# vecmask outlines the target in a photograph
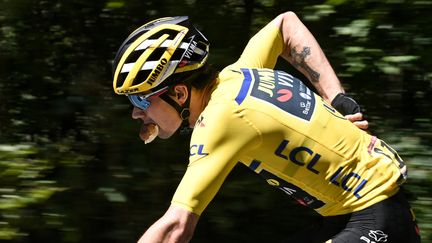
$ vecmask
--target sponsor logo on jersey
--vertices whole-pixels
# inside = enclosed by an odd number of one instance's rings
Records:
[[[307,147],[301,146],[294,148],[293,149],[289,151],[287,149],[289,142],[288,140],[283,140],[280,144],[275,151],[275,155],[286,160],[288,160],[295,164],[299,166],[306,166],[306,168],[310,171],[315,174],[319,174],[320,173],[315,167],[321,157],[321,154],[317,153],[314,152],[314,151]],[[307,153],[311,158],[308,160],[300,159],[304,157]]]
[[[204,149],[204,144],[194,144],[190,146],[190,157],[195,156],[201,156],[203,157],[209,155],[209,153],[205,152]]]
[[[289,140],[283,140],[276,149],[274,153],[275,155],[288,161],[298,166],[303,166],[312,173],[317,175],[321,173],[318,169],[321,157],[321,154],[315,152],[311,149],[307,147],[303,146],[295,147],[289,147]],[[363,196],[359,193],[364,187],[368,181],[360,176],[358,173],[351,171],[346,167],[340,166],[331,176],[329,180],[332,184],[339,187],[348,192],[352,193],[355,197],[360,198]],[[311,159],[300,159],[302,158],[306,158],[308,157]],[[355,187],[353,184],[356,180]]]
[[[299,80],[291,75],[281,71],[266,69],[254,69],[252,70],[255,81],[251,92],[251,96],[265,101],[274,105],[288,113],[304,120],[310,121],[315,107],[315,97],[312,91]]]
[[[268,184],[276,187],[283,191],[287,194],[294,198],[299,204],[309,207],[313,209],[318,209],[325,205],[325,203],[319,200],[305,191],[298,187],[274,175],[268,171],[262,168],[258,174],[266,180]],[[261,162],[257,160],[253,160],[252,164],[260,164]]]
[[[289,140],[282,140],[282,142],[275,148],[274,155],[297,167],[302,167],[309,171],[311,176],[322,174],[321,160],[323,155],[306,146],[289,146],[290,142]],[[324,202],[295,185],[277,176],[270,171],[266,170],[264,164],[260,160],[255,159],[250,163],[249,168],[266,179],[267,183],[280,189],[290,196],[294,197],[297,202],[310,208],[317,209],[325,205],[325,202]],[[328,179],[329,184],[338,187],[347,192],[351,193],[357,198],[361,198],[363,195],[359,192],[364,188],[368,181],[369,180],[363,178],[357,173],[352,171],[347,167],[340,166]]]
[[[197,119],[195,126],[196,127],[205,127],[204,118],[202,115]]]
[[[279,102],[285,102],[289,101],[292,97],[293,96],[292,92],[288,89],[281,89],[277,91],[277,94],[280,95],[277,99]]]

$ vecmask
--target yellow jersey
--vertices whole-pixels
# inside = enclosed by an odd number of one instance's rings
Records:
[[[187,170],[172,199],[172,203],[200,215],[218,191],[227,176],[237,163],[242,163],[261,176],[271,185],[277,187],[293,197],[300,203],[313,209],[323,216],[339,215],[357,211],[390,197],[398,191],[403,163],[395,151],[382,141],[358,128],[340,114],[299,80],[291,75],[282,71],[272,70],[283,47],[282,39],[278,29],[271,25],[267,25],[252,38],[238,61],[222,70],[218,78],[218,84],[211,96],[209,103],[201,114],[195,125],[190,144],[190,160]]]

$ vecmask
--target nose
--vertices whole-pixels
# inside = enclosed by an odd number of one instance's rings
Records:
[[[135,119],[142,119],[146,117],[145,111],[136,107],[134,107],[132,113],[132,118]]]

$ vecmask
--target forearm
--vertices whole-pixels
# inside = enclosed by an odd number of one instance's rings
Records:
[[[274,21],[275,23],[281,30],[284,43],[284,49],[282,55],[282,57],[288,61],[308,78],[321,96],[330,103],[335,96],[339,93],[344,92],[339,80],[321,48],[315,38],[307,28],[293,12],[287,12],[277,17]]]
[[[144,234],[137,243],[167,243],[172,242],[181,243],[185,243],[190,241],[199,218],[199,216],[189,212],[181,208],[175,206],[171,206],[162,218],[155,222]]]
[[[154,243],[171,242],[168,240],[172,237],[171,231],[169,225],[163,224],[160,219],[151,226],[144,234],[141,238],[140,237],[139,243]]]

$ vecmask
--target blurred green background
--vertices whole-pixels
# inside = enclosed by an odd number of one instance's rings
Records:
[[[244,0],[91,0],[0,0],[0,241],[13,242],[135,242],[148,226],[163,214],[168,206],[172,195],[186,167],[188,156],[188,136],[177,136],[167,141],[157,140],[146,147],[138,138],[140,123],[130,118],[131,107],[126,98],[113,95],[111,80],[111,62],[120,43],[133,29],[154,18],[175,15],[189,15],[212,43],[210,61],[220,68],[235,61],[251,35],[278,14],[288,10],[295,11],[317,38],[347,90],[361,105],[370,123],[370,132],[384,139],[396,149],[408,164],[410,175],[406,188],[420,224],[423,242],[432,242],[432,124],[431,119],[432,69],[432,0],[332,0],[324,1],[268,0],[264,1]],[[277,242],[307,225],[317,217],[313,212],[298,205],[281,191],[268,187],[259,177],[241,165],[232,172],[218,195],[201,218],[193,242]],[[277,67],[305,79],[282,60]]]

